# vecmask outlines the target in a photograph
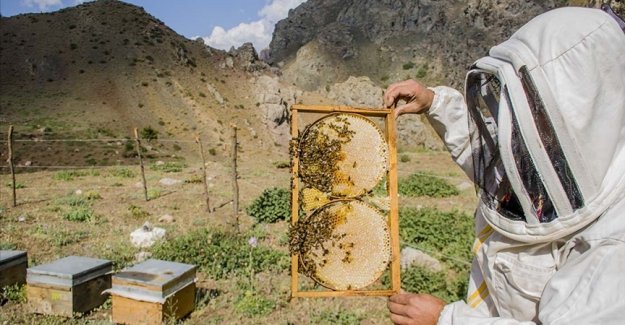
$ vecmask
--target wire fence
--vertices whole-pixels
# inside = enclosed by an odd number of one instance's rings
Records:
[[[160,156],[150,158],[151,163],[150,168],[155,169],[154,163],[167,164],[171,162],[171,157],[176,157],[173,162],[194,160],[201,161],[199,168],[203,173],[204,194],[208,211],[211,211],[206,172],[206,161],[201,139],[198,135],[195,139],[181,139],[169,138],[147,139],[141,138],[137,132],[133,138],[127,137],[114,137],[87,139],[75,138],[58,138],[52,139],[40,137],[32,138],[32,134],[25,134],[15,135],[10,128],[7,140],[0,139],[0,157],[4,158],[8,155],[7,161],[8,165],[0,165],[0,175],[8,174],[12,177],[12,181],[5,185],[12,187],[13,207],[17,204],[17,191],[71,190],[76,188],[62,185],[29,187],[21,181],[15,180],[15,175],[24,172],[28,173],[41,170],[52,170],[57,172],[82,170],[99,171],[107,168],[128,169],[135,169],[140,170],[145,199],[148,200],[148,185],[145,179],[144,160],[150,153],[146,151],[144,144],[160,149]],[[84,158],[102,153],[104,148],[114,145],[115,158],[119,158],[115,163],[79,164],[60,164],[62,156],[77,149],[70,146],[65,146],[66,143],[86,143],[92,145],[79,148],[82,157],[70,158],[72,162],[82,159],[83,163],[90,158]],[[187,157],[182,156],[183,152],[179,149],[162,150],[162,144],[177,144],[196,145],[199,155],[192,157],[188,156],[188,150],[184,151]],[[437,175],[430,172],[421,172],[417,171],[412,174],[437,178],[447,181],[458,183],[467,182],[466,177],[456,176]],[[55,159],[46,159],[53,163],[43,164],[24,160],[23,156],[37,155],[47,151],[51,152]],[[99,184],[89,184],[91,189],[115,189],[123,186],[107,186]],[[231,183],[237,182],[239,171],[233,169]],[[13,164],[17,154],[22,154],[20,164]],[[51,147],[40,148],[35,146],[48,143]],[[250,186],[260,189],[258,185],[253,182],[248,182]],[[214,148],[208,149],[211,155],[215,155]],[[21,144],[20,149],[12,146],[17,143]],[[225,153],[235,158],[235,152]],[[232,145],[230,149],[237,151],[236,145]],[[97,147],[98,143],[107,145],[105,147]],[[237,191],[237,186],[233,186],[233,191]],[[161,158],[169,162],[160,161]],[[232,138],[236,137],[235,131]],[[233,197],[233,201],[239,200]],[[235,192],[234,196],[238,196]]]
[[[12,207],[18,206],[18,191],[36,191],[75,190],[75,188],[58,182],[88,175],[77,171],[83,170],[96,177],[106,169],[113,168],[112,172],[135,174],[138,170],[141,177],[141,183],[145,200],[149,201],[148,188],[145,173],[146,160],[151,161],[150,169],[168,172],[172,169],[182,170],[189,160],[200,161],[198,168],[203,174],[193,181],[203,184],[207,212],[215,211],[210,204],[207,177],[207,165],[202,140],[199,135],[192,139],[177,139],[152,137],[148,139],[142,138],[135,127],[134,138],[124,137],[125,138],[113,137],[88,139],[74,138],[45,138],[41,135],[35,137],[31,134],[14,134],[13,126],[9,126],[8,135],[1,141],[0,157],[6,158],[7,165],[0,166],[0,174],[9,175],[11,179],[7,185],[11,191]],[[16,174],[29,173],[42,170],[52,170],[56,173],[53,177],[54,185],[47,184],[32,186],[24,183],[25,177],[16,178]],[[91,189],[118,189],[125,186],[118,183],[110,186],[99,184],[97,179],[94,184],[86,184]],[[190,157],[178,144],[193,145],[197,146],[197,156]],[[85,143],[79,148],[74,148],[73,143]],[[230,155],[235,158],[237,152],[233,151]],[[164,144],[174,144],[169,149]],[[110,163],[111,156],[116,162]],[[236,133],[232,139],[236,143]],[[21,161],[17,165],[14,161]],[[238,178],[232,177],[235,182]],[[137,187],[136,184],[129,187]],[[95,157],[100,158],[99,162]]]

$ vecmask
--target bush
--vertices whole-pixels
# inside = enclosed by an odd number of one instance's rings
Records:
[[[185,166],[183,163],[175,162],[166,162],[162,164],[157,164],[155,163],[151,164],[150,168],[155,171],[159,171],[167,173],[170,173],[181,172]]]
[[[93,211],[91,207],[85,206],[80,206],[73,209],[71,209],[64,214],[64,219],[71,221],[83,222],[88,221],[92,219],[94,215]]]
[[[409,292],[431,294],[440,298],[449,303],[463,299],[466,294],[467,287],[468,273],[455,277],[448,277],[445,271],[437,272],[420,267],[410,267],[402,271],[401,282],[401,288]],[[391,282],[387,274],[383,279],[383,283],[387,285]]]
[[[325,324],[348,325],[356,325],[361,323],[361,321],[365,319],[364,315],[351,312],[347,311],[322,311],[321,313],[316,315],[314,319],[313,323],[318,324]]]
[[[403,64],[403,66],[402,66],[404,70],[408,70],[413,68],[415,67],[415,63],[411,62],[406,62],[408,63]]]
[[[53,179],[58,180],[66,181],[70,181],[75,180],[73,179],[77,177],[81,177],[89,175],[90,174],[86,171],[78,170],[63,170],[65,171],[60,171],[54,174]]]
[[[4,301],[10,301],[18,304],[26,302],[26,285],[14,284],[0,288],[0,306],[4,305]]]
[[[446,260],[446,263],[451,266],[457,271],[468,272],[468,266],[463,261],[469,264],[472,258],[471,251],[471,247],[473,240],[473,218],[467,214],[456,211],[448,212],[441,211],[435,208],[424,208],[420,209],[408,208],[404,208],[399,210],[400,216],[400,237],[403,242],[412,244],[429,252],[438,252],[442,256],[446,256],[455,258]]]
[[[417,79],[421,79],[425,77],[426,77],[428,71],[428,67],[425,63],[424,65],[420,66],[417,71],[416,76]]]
[[[131,204],[128,208],[128,210],[133,217],[137,219],[142,219],[146,218],[151,215],[146,211],[141,208],[141,207]]]
[[[238,312],[244,314],[248,316],[261,316],[273,311],[276,305],[274,301],[267,298],[260,294],[251,292],[252,291],[247,291],[243,294],[238,296],[234,304],[234,309]]]
[[[158,138],[158,131],[157,131],[150,126],[142,128],[140,132],[140,134],[141,138],[145,139],[149,142],[153,140],[159,139]]]
[[[433,175],[413,174],[407,178],[399,180],[398,190],[400,194],[409,197],[422,196],[426,196],[438,198],[447,197],[460,194],[455,186],[449,184],[444,180]]]
[[[473,239],[473,217],[457,211],[445,212],[432,208],[415,209],[411,208],[400,209],[400,236],[403,246],[411,246],[433,256],[441,261],[443,266],[443,271],[436,271],[414,266],[402,271],[401,279],[402,287],[405,291],[432,294],[444,300],[448,303],[463,299],[466,294],[471,260],[471,246]],[[388,271],[381,280],[384,285],[390,285],[390,279]]]
[[[287,220],[290,215],[290,192],[286,189],[274,187],[267,189],[246,208],[246,212],[258,222],[272,223],[281,220]]]
[[[217,280],[230,276],[248,275],[250,260],[250,247],[247,237],[217,230],[199,229],[173,239],[157,243],[152,250],[154,258],[197,265],[199,269],[210,277]],[[272,271],[280,271],[288,269],[289,261],[287,254],[259,245],[253,249],[251,263],[255,272]]]
[[[123,178],[131,178],[135,177],[135,173],[131,170],[128,168],[123,167],[121,168],[117,168],[110,171],[110,174],[113,176]],[[131,150],[135,149],[133,148],[129,149]]]
[[[149,189],[148,190],[148,200],[152,200],[156,199],[160,197],[162,193],[161,192],[159,189],[151,188]]]
[[[402,154],[400,157],[400,161],[403,162],[407,162],[411,161],[411,157],[410,156],[406,154]]]

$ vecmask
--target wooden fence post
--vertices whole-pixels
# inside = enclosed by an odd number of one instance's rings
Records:
[[[16,181],[13,160],[13,125],[9,125],[8,138],[8,157],[7,162],[8,162],[11,175],[12,179],[12,206],[15,207],[17,206],[16,201]]]
[[[195,139],[199,146],[199,149],[202,162],[203,180],[206,205],[206,209],[209,214],[211,213],[210,205],[210,201],[208,187],[207,179],[206,164],[203,148],[203,146],[200,138],[198,134]]]
[[[144,191],[145,201],[149,201],[146,178],[145,179],[144,165],[141,152],[141,144],[140,139],[138,133],[138,129],[134,127],[134,133],[136,142],[136,146],[138,157],[139,157],[142,180]]]
[[[233,133],[232,142],[232,174],[233,196],[233,211],[235,219],[237,232],[239,232],[239,192],[238,183],[237,160],[238,145],[237,136],[237,126],[234,124],[232,124]]]

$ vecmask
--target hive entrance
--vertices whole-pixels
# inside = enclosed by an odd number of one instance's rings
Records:
[[[389,295],[399,291],[399,280],[397,210],[397,197],[395,139],[394,121],[390,110],[371,110],[332,106],[328,107],[295,105],[292,109],[291,119],[292,135],[292,223],[289,236],[289,242],[292,255],[292,293],[293,297],[318,296]],[[386,179],[388,186],[385,212],[367,203],[372,191],[382,179]],[[329,290],[300,290],[298,272],[303,274]],[[322,117],[306,125],[301,131],[298,127],[298,113],[322,113]],[[370,289],[387,269],[391,274],[391,289]],[[373,121],[372,117],[383,121],[384,131]]]

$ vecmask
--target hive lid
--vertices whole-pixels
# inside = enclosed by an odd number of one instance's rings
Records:
[[[77,256],[69,256],[47,264],[40,265],[27,269],[27,283],[67,287],[74,286],[90,280],[105,274],[111,272],[112,268],[112,262],[108,260]]]
[[[11,250],[0,250],[0,270],[2,270],[27,261],[27,254],[25,251]]]
[[[124,296],[135,299],[150,301],[160,301],[184,287],[190,283],[195,281],[196,266],[194,265],[180,263],[153,259],[149,259],[144,262],[123,270],[112,277],[112,288],[109,292],[113,294]]]

